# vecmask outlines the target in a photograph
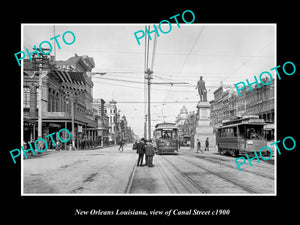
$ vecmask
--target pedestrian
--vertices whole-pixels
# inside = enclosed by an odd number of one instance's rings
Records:
[[[84,151],[85,147],[86,141],[84,137],[82,140],[82,148]]]
[[[122,152],[123,150],[123,141],[121,139],[119,142],[119,147],[118,152],[122,147]]]
[[[133,145],[133,150],[137,149],[137,146],[138,144],[136,139]]]
[[[148,141],[149,140],[145,140],[145,166],[149,165],[148,164],[148,155],[146,153],[146,149]]]
[[[197,154],[200,150],[203,154],[203,151],[201,149],[201,143],[199,139],[197,139]]]
[[[205,151],[209,151],[209,139],[208,136],[205,142]]]
[[[153,158],[155,154],[154,149],[152,142],[152,141],[150,138],[147,142],[146,146],[145,147],[145,151],[147,162],[148,167],[152,167],[154,166],[153,163]]]
[[[23,142],[23,146],[24,150],[27,150],[28,148],[28,144],[24,139]],[[23,154],[24,160],[26,158],[25,155],[25,154]],[[32,156],[32,151],[30,151],[30,152]],[[26,156],[27,156],[28,155],[26,155]]]
[[[137,166],[142,166],[143,159],[145,151],[145,147],[144,138],[142,138],[137,145],[137,154],[139,154],[138,159]]]
[[[59,148],[59,142],[57,138],[55,149],[56,149],[57,152]]]

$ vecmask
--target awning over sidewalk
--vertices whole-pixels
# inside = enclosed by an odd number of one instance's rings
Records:
[[[265,124],[264,126],[264,130],[270,130],[274,129],[274,124]]]

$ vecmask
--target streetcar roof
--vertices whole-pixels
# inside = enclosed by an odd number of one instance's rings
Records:
[[[165,130],[169,129],[171,130],[175,129],[179,129],[178,128],[175,124],[176,123],[158,123],[160,124],[156,124],[155,127],[157,129],[167,129]]]
[[[261,126],[265,125],[265,124],[264,120],[260,119],[256,119],[252,120],[251,119],[247,121],[243,121],[236,123],[229,124],[227,125],[223,125],[218,128],[218,129],[225,128],[233,127],[241,125],[261,125]]]

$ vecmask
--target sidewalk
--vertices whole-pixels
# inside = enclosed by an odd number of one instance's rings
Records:
[[[108,146],[95,146],[91,148],[87,149],[77,149],[73,150],[69,149],[59,149],[61,150],[53,149],[47,149],[47,150],[43,152],[39,152],[35,150],[34,149],[35,155],[32,154],[31,151],[28,151],[26,155],[27,157],[27,159],[41,157],[41,156],[50,154],[56,152],[56,153],[61,152],[66,152],[79,151],[83,151],[96,150],[103,149],[111,147],[115,147],[112,145]],[[23,160],[24,159],[26,160],[25,156],[22,152],[23,156]]]
[[[88,150],[62,151],[49,151],[41,157],[32,158],[32,160],[24,160],[23,165],[24,194],[109,194],[123,194],[126,190],[131,173],[137,161],[137,155],[135,151],[131,150],[131,145],[124,147],[124,151],[118,151],[118,146],[113,146],[100,149]]]

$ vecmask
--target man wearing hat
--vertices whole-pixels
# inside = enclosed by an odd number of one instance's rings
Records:
[[[205,142],[205,150],[203,151],[209,151],[209,139],[208,136]]]
[[[148,167],[152,167],[154,166],[153,163],[153,159],[155,152],[154,153],[154,148],[152,142],[152,141],[150,138],[147,142],[146,147],[145,145],[145,150],[147,162],[146,162],[148,166]]]
[[[138,159],[137,166],[142,166],[143,159],[145,152],[145,140],[143,137],[137,145],[137,154],[139,154]]]

